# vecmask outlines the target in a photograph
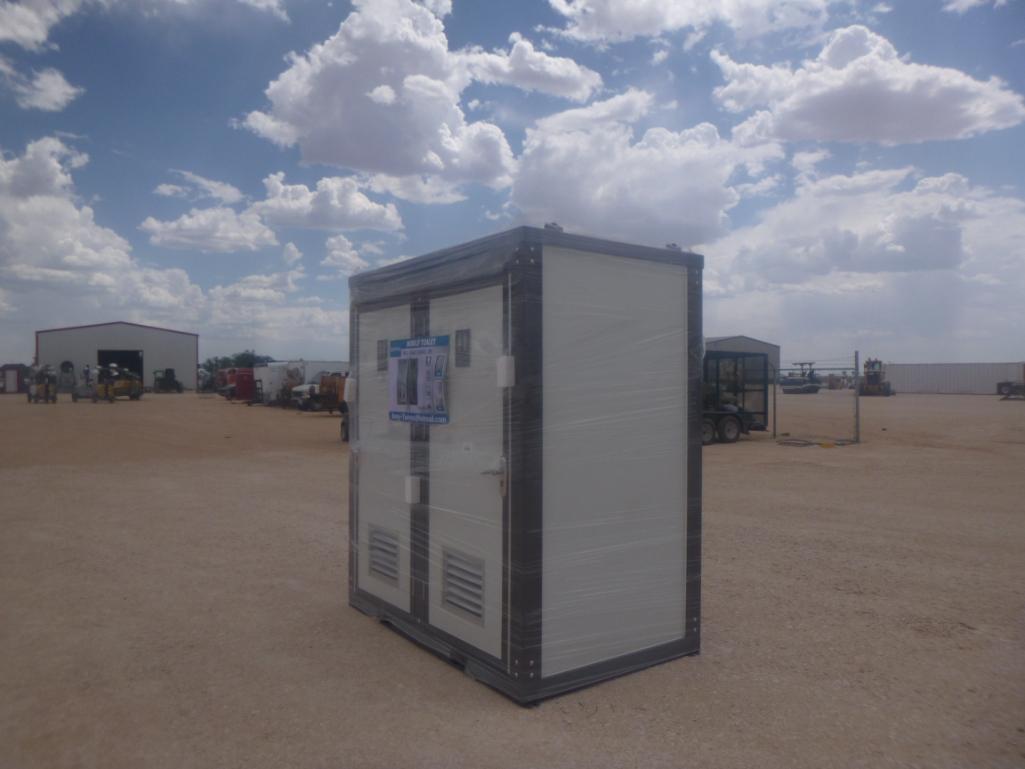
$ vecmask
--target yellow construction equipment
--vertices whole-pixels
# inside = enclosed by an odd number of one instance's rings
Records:
[[[895,394],[889,382],[885,380],[885,370],[881,360],[868,358],[865,362],[863,368],[864,375],[859,385],[859,396],[890,396]]]

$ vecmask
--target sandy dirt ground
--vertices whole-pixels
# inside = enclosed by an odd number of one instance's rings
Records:
[[[864,400],[864,444],[837,448],[779,447],[766,436],[706,449],[702,653],[523,709],[346,605],[346,448],[338,442],[338,418],[229,404],[215,397],[164,395],[134,403],[28,406],[20,396],[0,398],[0,768],[260,767],[787,767],[1023,767],[1025,757],[1025,403],[980,396],[910,396]],[[795,434],[811,431],[838,406],[824,393],[807,400],[780,399]]]

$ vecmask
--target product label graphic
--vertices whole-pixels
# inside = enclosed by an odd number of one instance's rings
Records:
[[[392,421],[412,422],[434,424],[447,424],[449,420],[447,401],[446,375],[449,355],[449,336],[422,337],[390,341],[388,365],[389,416]]]

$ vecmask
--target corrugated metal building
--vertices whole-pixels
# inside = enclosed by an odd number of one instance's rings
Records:
[[[705,340],[705,349],[711,351],[765,353],[768,357],[768,361],[771,367],[770,374],[773,378],[778,374],[780,365],[780,346],[744,335],[708,337]]]
[[[991,395],[996,393],[997,383],[1001,381],[1021,381],[1023,373],[1023,363],[922,363],[912,364],[884,363],[885,376],[896,393],[949,394],[976,394]]]
[[[175,368],[176,378],[188,389],[195,389],[198,360],[198,334],[126,322],[104,323],[36,331],[36,364],[59,367],[62,362],[69,361],[74,364],[76,371],[81,372],[87,364],[92,367],[103,366],[113,363],[141,375],[146,388],[153,386],[153,371]]]

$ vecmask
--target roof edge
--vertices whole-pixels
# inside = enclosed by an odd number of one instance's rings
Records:
[[[156,326],[125,321],[112,321],[108,322],[77,325],[38,330],[34,331],[36,335],[47,333],[115,325],[124,325],[185,335],[199,337],[198,333],[179,330]]]

